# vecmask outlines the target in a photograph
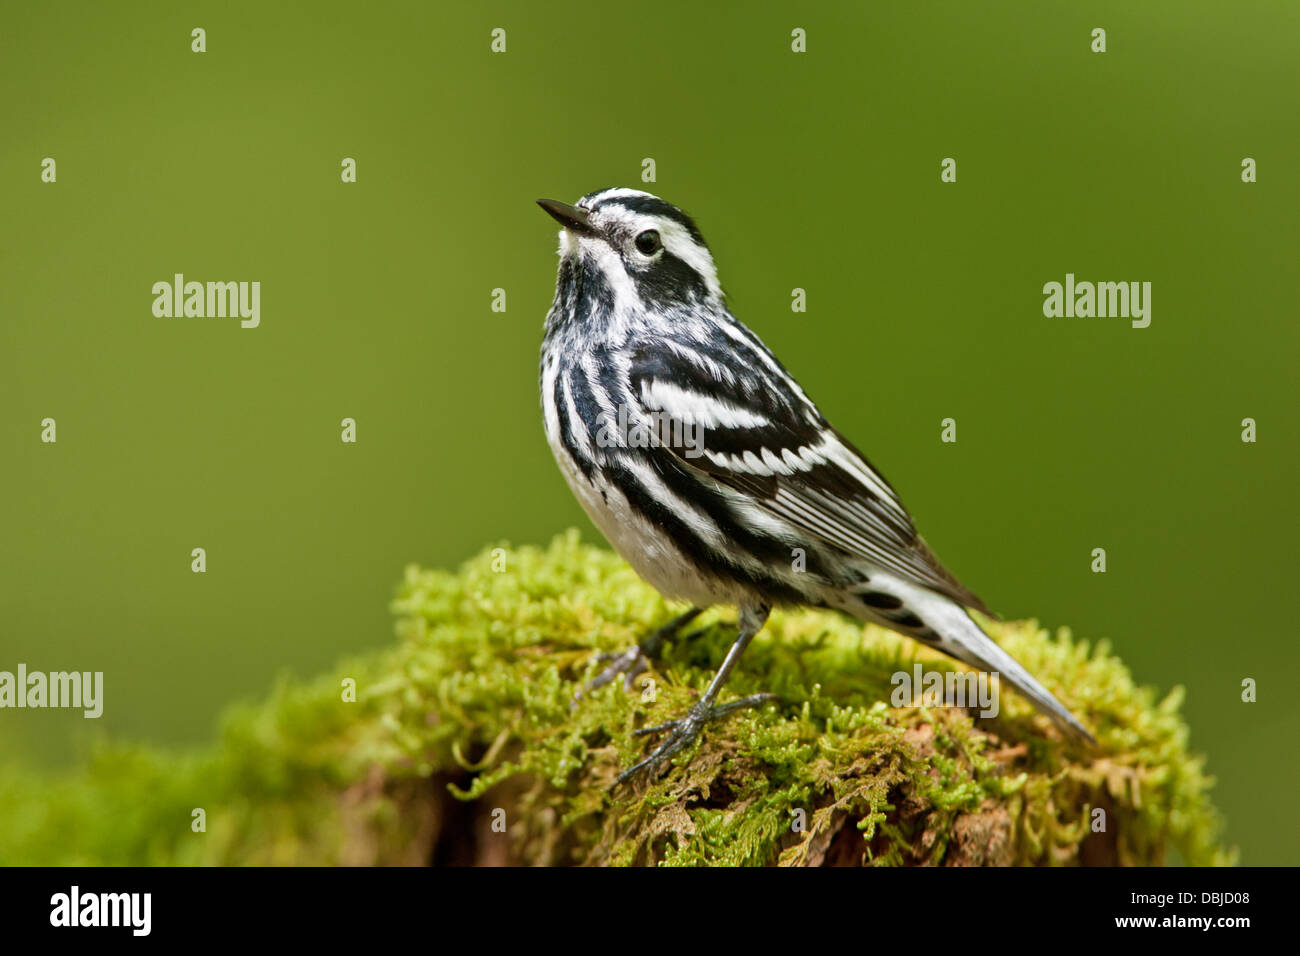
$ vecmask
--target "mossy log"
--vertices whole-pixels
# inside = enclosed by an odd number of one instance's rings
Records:
[[[582,544],[572,531],[543,548],[489,549],[455,573],[408,568],[393,605],[397,618],[397,645],[308,683],[283,681],[267,701],[232,708],[212,749],[182,755],[118,743],[101,746],[86,766],[56,778],[10,770],[0,791],[0,863],[283,864],[905,865],[1230,863],[1201,759],[1189,753],[1178,688],[1162,698],[1137,685],[1103,641],[1094,646],[1029,622],[987,623],[990,633],[1095,731],[1097,749],[1070,744],[1022,698],[1006,692],[996,719],[951,707],[891,707],[891,675],[922,660],[928,670],[959,666],[899,636],[822,611],[776,612],[733,672],[722,699],[766,690],[779,701],[714,724],[658,777],[611,789],[615,776],[648,746],[633,731],[685,712],[717,667],[734,635],[734,617],[724,609],[705,614],[691,639],[675,640],[630,693],[617,681],[573,704],[574,691],[596,671],[595,653],[625,650],[676,612],[612,553]]]

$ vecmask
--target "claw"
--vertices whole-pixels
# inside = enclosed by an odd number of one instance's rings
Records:
[[[615,781],[615,785],[623,783],[639,773],[657,766],[689,746],[699,735],[705,724],[725,717],[738,710],[761,705],[777,699],[777,695],[770,693],[757,693],[728,703],[709,707],[696,704],[684,717],[653,727],[634,730],[634,736],[646,736],[666,732],[670,735],[660,746],[644,759],[619,774]]]
[[[571,706],[575,706],[583,696],[609,683],[621,674],[624,675],[624,688],[630,692],[635,688],[635,679],[648,670],[650,659],[658,654],[664,642],[677,635],[682,628],[702,612],[703,608],[691,608],[651,634],[639,644],[621,653],[600,653],[596,659],[598,663],[611,662],[596,677],[575,692]]]
[[[574,698],[575,703],[585,695],[609,683],[621,674],[624,675],[624,687],[629,692],[633,690],[635,679],[647,670],[649,666],[648,660],[640,646],[635,646],[624,652],[616,654],[605,653],[598,656],[597,662],[611,661],[609,665],[584,686],[575,691]]]

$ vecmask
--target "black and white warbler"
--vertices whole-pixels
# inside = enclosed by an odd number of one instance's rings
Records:
[[[891,628],[985,671],[996,672],[1074,738],[1091,741],[1088,731],[1049,692],[981,630],[965,609],[989,610],[937,562],[892,487],[827,420],[777,359],[727,308],[711,254],[695,223],[677,207],[643,191],[615,187],[586,195],[575,206],[547,199],[537,202],[561,224],[557,289],[547,320],[539,375],[547,440],[568,483],[592,520],[627,561],[664,596],[692,603],[692,609],[612,664],[593,684],[643,671],[647,652],[710,604],[737,605],[740,633],[701,699],[680,719],[640,732],[667,734],[660,746],[618,779],[659,763],[689,745],[708,721],[773,698],[765,693],[719,705],[716,700],[728,674],[776,604],[827,607]]]

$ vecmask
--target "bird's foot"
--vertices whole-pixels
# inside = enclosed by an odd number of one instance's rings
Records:
[[[630,691],[634,688],[635,679],[649,668],[649,657],[642,646],[638,644],[621,653],[602,653],[596,659],[598,663],[610,662],[595,677],[575,693],[575,701],[609,683],[621,675],[623,680],[625,690]]]
[[[593,691],[611,682],[622,674],[624,680],[624,686],[627,691],[633,690],[636,678],[648,669],[650,660],[658,656],[665,641],[676,636],[681,629],[702,612],[703,608],[692,608],[653,632],[637,645],[621,653],[602,653],[597,658],[598,663],[610,662],[604,669],[574,694],[574,703]]]
[[[702,702],[698,703],[683,717],[657,726],[639,729],[634,732],[634,736],[645,736],[667,732],[667,737],[650,755],[621,773],[616,779],[615,784],[623,783],[642,771],[652,769],[683,750],[698,737],[705,724],[723,718],[741,709],[758,706],[777,699],[774,693],[758,693],[719,705],[706,705]]]

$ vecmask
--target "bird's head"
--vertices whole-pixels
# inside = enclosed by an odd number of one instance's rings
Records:
[[[712,256],[695,223],[682,210],[647,192],[624,188],[610,188],[585,195],[575,206],[553,200],[537,200],[538,204],[564,227],[560,233],[561,273],[567,265],[584,286],[590,283],[606,286],[611,303],[617,308],[638,306],[663,308],[721,301],[722,294]]]

